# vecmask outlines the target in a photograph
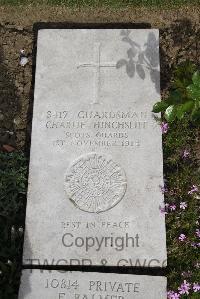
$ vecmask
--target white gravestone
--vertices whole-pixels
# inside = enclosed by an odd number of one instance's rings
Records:
[[[165,220],[159,208],[163,203],[163,196],[159,188],[163,183],[162,138],[160,128],[151,112],[153,104],[160,99],[159,86],[159,30],[81,29],[40,30],[38,36],[37,58],[30,165],[28,196],[23,264],[78,265],[139,266],[150,267],[166,267],[166,251]]]
[[[21,286],[19,294],[19,299],[98,299],[166,299],[166,278],[157,276],[130,275],[105,273],[96,273],[68,272],[48,271],[32,270],[23,270]]]

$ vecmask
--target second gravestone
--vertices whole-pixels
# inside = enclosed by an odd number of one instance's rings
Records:
[[[110,273],[100,273],[66,272],[39,270],[23,270],[21,282],[21,286],[18,299],[86,299],[160,299],[166,299],[166,279],[163,277],[155,276],[133,275],[125,275]]]
[[[81,29],[66,29],[61,30],[39,30],[38,43],[31,152],[29,183],[24,251],[24,264],[47,265],[94,265],[160,267],[166,266],[165,220],[159,209],[163,202],[163,196],[159,188],[163,183],[162,148],[162,139],[160,130],[151,112],[153,104],[160,98],[159,81],[159,37],[158,30]]]

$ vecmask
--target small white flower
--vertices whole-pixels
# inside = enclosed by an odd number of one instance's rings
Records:
[[[188,206],[186,202],[181,202],[180,205],[180,209],[181,209],[185,210],[187,207]]]
[[[21,66],[25,66],[28,62],[28,58],[24,56],[20,58],[20,64]]]
[[[16,233],[15,232],[15,228],[16,227],[12,226],[11,231],[12,234]]]
[[[12,265],[12,263],[9,259],[7,262],[8,265]]]
[[[200,263],[198,261],[195,266],[198,270],[200,267]]]
[[[20,234],[23,234],[24,230],[23,227],[20,227],[18,230]]]

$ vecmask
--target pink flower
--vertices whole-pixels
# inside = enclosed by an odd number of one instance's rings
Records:
[[[196,233],[197,237],[199,237],[200,239],[200,229],[196,229]]]
[[[184,281],[178,289],[180,294],[187,294],[188,296],[190,288],[190,284],[185,280]]]
[[[189,151],[185,149],[182,156],[184,158],[188,158],[190,154],[190,152]]]
[[[172,294],[174,294],[174,292],[172,291],[168,291],[167,294],[167,298],[171,299]]]
[[[200,284],[196,283],[194,283],[193,286],[193,291],[195,292],[199,292],[200,290]]]
[[[170,299],[179,299],[180,298],[180,294],[176,293],[172,291],[169,291],[167,294],[167,298]]]
[[[196,192],[198,192],[198,187],[195,185],[192,186],[190,191],[188,191],[188,195],[189,193],[190,195]]]
[[[185,234],[181,234],[179,237],[179,239],[181,242],[185,241],[186,237],[186,235]]]
[[[176,206],[177,205],[173,204],[169,206],[169,208],[171,211],[175,211],[176,210]]]
[[[186,202],[181,202],[180,205],[180,209],[181,209],[185,210],[187,207],[188,206]]]
[[[168,192],[168,190],[166,186],[164,185],[165,186],[160,186],[160,187],[162,194],[164,194]]]
[[[167,293],[167,297],[168,299],[172,299],[172,295],[175,293],[172,291],[168,291]]]
[[[168,131],[169,127],[168,123],[164,122],[161,123],[161,128],[162,134],[166,134]]]
[[[200,247],[200,243],[198,243],[192,242],[191,245],[192,247],[196,248]]]
[[[171,298],[172,299],[179,299],[180,298],[180,294],[176,293],[174,293]]]

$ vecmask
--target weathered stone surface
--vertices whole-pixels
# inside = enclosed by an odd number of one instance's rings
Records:
[[[163,184],[162,155],[162,141],[160,129],[151,112],[153,104],[160,98],[159,87],[159,41],[158,30],[135,30],[78,29],[74,30],[39,30],[36,75],[29,184],[24,253],[24,264],[74,264],[126,266],[163,267],[166,263],[165,220],[159,209],[164,201],[159,186]]]
[[[50,272],[46,270],[42,272],[39,270],[34,270],[31,274],[31,270],[24,270],[22,277],[21,286],[19,294],[19,299],[41,299],[45,298],[50,299],[134,299],[142,299],[146,298],[151,299],[166,299],[166,278],[157,276],[130,275],[105,273],[71,272],[64,272],[52,271]]]

